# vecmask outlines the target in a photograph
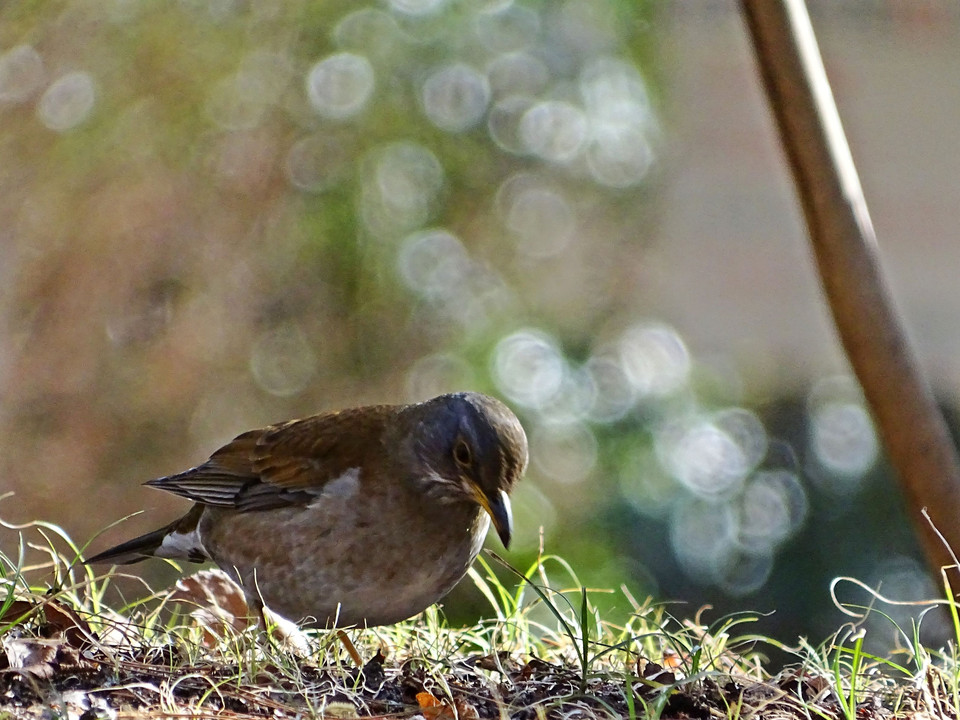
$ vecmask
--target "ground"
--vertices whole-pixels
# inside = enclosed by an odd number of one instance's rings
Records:
[[[573,571],[561,557],[543,555],[524,573],[491,553],[482,554],[468,578],[489,604],[489,618],[467,628],[450,628],[435,605],[411,620],[385,627],[302,631],[273,617],[250,619],[242,593],[221,570],[202,570],[181,578],[171,590],[151,591],[139,577],[114,568],[97,571],[81,562],[82,553],[56,525],[36,523],[15,530],[38,533],[42,543],[21,537],[21,547],[43,551],[50,559],[32,565],[0,553],[0,719],[226,718],[383,717],[434,720],[586,720],[594,718],[744,718],[874,720],[893,718],[960,718],[960,611],[952,599],[944,603],[954,620],[954,639],[944,648],[928,648],[919,643],[919,629],[901,633],[904,643],[895,659],[875,657],[863,652],[865,617],[856,620],[816,647],[800,639],[793,649],[748,632],[753,617],[747,612],[706,623],[702,613],[681,620],[653,601],[637,602],[625,589],[621,591],[633,613],[619,626],[604,619]],[[786,667],[770,668],[763,651],[774,647],[797,660]],[[137,581],[138,596],[129,602],[118,584],[125,577]]]

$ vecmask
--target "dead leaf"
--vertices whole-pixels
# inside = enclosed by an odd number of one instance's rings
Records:
[[[456,698],[454,701],[454,705],[458,719],[461,720],[479,720],[479,713],[474,705],[461,698]]]
[[[501,651],[495,654],[480,655],[467,658],[465,662],[469,666],[483,670],[499,672],[506,672],[507,665],[515,669],[516,665],[511,658],[509,652],[505,651]]]
[[[680,668],[683,663],[683,659],[679,653],[670,648],[665,648],[663,651],[663,667],[670,669],[675,669]]]
[[[203,643],[205,647],[214,647],[232,632],[241,632],[250,624],[249,611],[242,590],[220,569],[200,571],[177,582],[175,589],[169,596],[170,601],[186,604],[192,607],[190,615],[203,630]]]
[[[417,693],[416,698],[422,714],[426,720],[456,720],[457,716],[455,707],[450,704],[440,700],[427,691]]]
[[[5,637],[1,643],[6,656],[7,666],[11,670],[31,675],[37,678],[44,679],[52,677],[56,668],[55,663],[58,649],[64,642],[59,639],[53,640],[30,638]]]
[[[30,614],[39,608],[39,603],[21,600],[15,600],[8,606],[6,610],[0,613],[0,622],[9,623],[21,623],[29,618]]]
[[[444,704],[428,691],[423,691],[416,694],[416,699],[420,708],[422,709],[435,707]]]
[[[74,609],[52,597],[41,600],[17,600],[12,602],[0,616],[0,622],[23,624],[37,616],[42,616],[38,631],[43,637],[50,639],[57,637],[64,638],[68,644],[77,649],[82,649],[88,646],[94,636],[88,624]]]
[[[69,645],[74,648],[80,650],[88,646],[94,636],[87,622],[71,607],[55,599],[51,598],[45,601],[42,608],[47,622],[56,632],[62,633]]]

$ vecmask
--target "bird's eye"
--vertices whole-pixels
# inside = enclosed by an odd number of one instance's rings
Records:
[[[457,441],[454,447],[454,460],[461,466],[467,467],[471,465],[472,461],[472,454],[469,445],[462,439]]]

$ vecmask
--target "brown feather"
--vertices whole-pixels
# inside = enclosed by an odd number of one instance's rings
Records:
[[[383,452],[381,439],[388,420],[400,408],[396,406],[374,406],[358,410],[354,409],[322,414],[276,426],[265,432],[256,446],[253,469],[263,482],[290,490],[321,491],[326,483],[337,478],[350,469],[364,465],[370,452]],[[373,437],[378,441],[371,443]]]
[[[351,469],[364,465],[370,452],[382,452],[381,438],[388,421],[399,410],[398,406],[365,407],[361,413],[356,409],[325,413],[244,433],[213,453],[208,461],[182,473],[149,481],[145,484],[188,498],[199,503],[247,511],[269,509],[310,502],[323,491],[325,485]],[[371,436],[379,441],[370,444]]]

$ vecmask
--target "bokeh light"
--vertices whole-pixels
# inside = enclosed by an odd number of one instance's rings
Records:
[[[716,582],[722,569],[726,566],[733,551],[736,534],[736,525],[733,511],[727,503],[715,503],[699,500],[677,505],[670,522],[670,542],[680,564],[689,575],[705,583]]]
[[[412,402],[418,402],[463,388],[476,387],[476,373],[472,365],[463,358],[452,353],[435,353],[420,358],[408,371],[406,377],[406,398]]]
[[[626,375],[622,365],[616,358],[606,354],[596,354],[589,358],[584,369],[589,375],[595,391],[592,405],[589,410],[589,417],[594,423],[610,423],[622,419],[636,404],[638,397],[634,386]]]
[[[479,123],[484,116],[490,97],[490,87],[486,77],[475,69],[465,64],[457,63],[438,69],[427,78],[423,85],[421,98],[425,114],[434,125],[449,132],[462,132]]]
[[[546,89],[551,78],[549,68],[542,60],[526,51],[516,51],[497,54],[487,65],[486,71],[491,90],[503,103],[513,98],[532,98],[538,96]]]
[[[257,127],[260,123],[266,108],[260,97],[243,93],[237,76],[229,76],[213,86],[209,94],[206,105],[207,116],[216,125],[225,130],[247,130]]]
[[[362,52],[376,64],[381,61],[389,61],[404,41],[404,36],[396,17],[389,12],[376,8],[363,8],[349,13],[337,22],[333,32],[333,36],[338,45],[345,49]]]
[[[436,314],[456,321],[477,331],[482,329],[505,301],[507,293],[502,279],[494,272],[471,258],[460,240],[444,229],[436,228],[412,234],[402,241],[397,260],[399,273],[410,290],[423,298]]]
[[[297,324],[288,323],[264,332],[256,341],[251,352],[250,369],[258,386],[270,394],[284,397],[294,395],[304,390],[316,372],[317,358],[306,335]]]
[[[520,49],[534,43],[541,29],[541,15],[532,8],[517,3],[505,2],[501,7],[489,8],[476,16],[474,28],[478,39],[491,52],[503,53]]]
[[[44,75],[44,66],[42,57],[34,47],[25,44],[13,47],[0,55],[0,103],[7,104],[14,104],[23,102],[30,98],[41,85]]]
[[[622,188],[638,184],[645,178],[654,160],[652,136],[656,135],[656,120],[651,108],[644,81],[635,67],[619,59],[604,57],[595,59],[585,66],[580,75],[580,91],[592,128],[590,144],[586,152],[587,165],[596,182],[613,187]]]
[[[735,597],[746,596],[759,590],[769,579],[773,566],[773,559],[771,555],[762,553],[758,554],[734,550],[720,567],[717,579],[718,586],[728,594]]]
[[[542,408],[553,400],[563,385],[566,363],[555,341],[547,334],[539,330],[525,329],[512,334],[499,341],[493,355],[493,375],[501,392],[514,403],[530,409]]]
[[[576,231],[576,217],[570,203],[561,190],[527,174],[519,174],[511,177],[502,184],[497,195],[497,205],[501,208],[506,228],[517,238],[517,247],[520,252],[533,257],[546,257],[563,252],[574,238]]]
[[[311,107],[324,118],[336,120],[345,120],[353,117],[363,110],[374,91],[374,71],[370,62],[364,56],[349,52],[340,52],[327,57],[317,62],[310,70],[306,79],[307,93]]]
[[[641,323],[625,331],[620,340],[620,359],[627,377],[641,395],[664,396],[677,391],[686,383],[690,371],[691,361],[684,342],[674,330],[667,326],[655,323]]]
[[[487,124],[489,134],[494,143],[504,152],[520,155],[525,153],[524,142],[520,135],[520,124],[524,115],[534,102],[530,97],[519,95],[512,95],[497,102],[489,112]]]
[[[87,121],[94,109],[96,98],[96,87],[93,77],[87,71],[74,71],[65,74],[54,80],[42,95],[37,106],[37,118],[49,129],[60,132],[70,130]],[[21,74],[19,78],[21,82],[26,78]],[[22,65],[17,69],[24,70]]]
[[[588,121],[583,111],[569,102],[553,100],[545,100],[535,104],[524,113],[519,123],[519,135],[527,152],[553,163],[566,163],[574,160],[585,145],[588,137]]]
[[[662,518],[668,515],[681,501],[689,499],[675,479],[667,474],[652,449],[646,444],[636,443],[620,456],[620,465],[617,469],[618,484],[623,498],[638,514],[653,518]]]
[[[595,401],[597,390],[591,374],[581,367],[576,367],[566,364],[559,387],[546,403],[539,407],[539,413],[544,420],[553,424],[562,424],[579,423],[586,420]]]
[[[440,229],[433,229],[409,235],[403,242],[398,257],[399,270],[404,280],[411,289],[429,299],[441,304],[454,301],[459,294],[465,280],[470,271],[472,262],[461,241],[446,230]]]
[[[694,494],[707,498],[719,497],[738,491],[747,474],[752,469],[745,449],[735,439],[716,423],[706,418],[695,417],[688,420],[677,420],[668,424],[657,434],[656,447],[661,461],[670,474]]]
[[[388,0],[392,9],[400,13],[416,16],[425,15],[439,11],[449,0]]]
[[[376,236],[393,234],[414,229],[423,225],[433,217],[437,209],[439,196],[444,180],[443,168],[436,156],[424,146],[410,142],[397,142],[374,150],[369,157],[361,191],[361,215],[368,229]]]
[[[810,446],[813,461],[822,471],[812,475],[823,490],[836,495],[849,494],[859,489],[867,473],[876,461],[879,450],[879,443],[868,412],[864,406],[859,388],[854,380],[848,377],[834,377],[822,380],[813,387],[808,398],[810,425]]]
[[[352,170],[353,160],[352,145],[347,138],[330,133],[317,133],[300,139],[293,144],[287,154],[284,165],[285,174],[291,184],[299,190],[315,193],[335,188],[346,180]]]
[[[596,438],[588,426],[581,423],[565,423],[563,424],[542,424],[535,429],[531,438],[531,461],[544,476],[558,483],[569,484],[582,482],[587,479],[596,465],[598,449]]]
[[[286,90],[295,74],[294,60],[287,54],[262,48],[258,48],[246,54],[241,60],[236,76],[237,93],[244,99],[264,105],[274,105],[280,103]]]
[[[787,538],[800,524],[793,519],[799,514],[801,520],[806,509],[791,507],[791,501],[796,499],[796,495],[790,496],[788,488],[781,483],[793,476],[783,474],[760,473],[749,481],[739,499],[739,529],[738,542],[745,551],[755,554],[769,553],[775,546]]]

